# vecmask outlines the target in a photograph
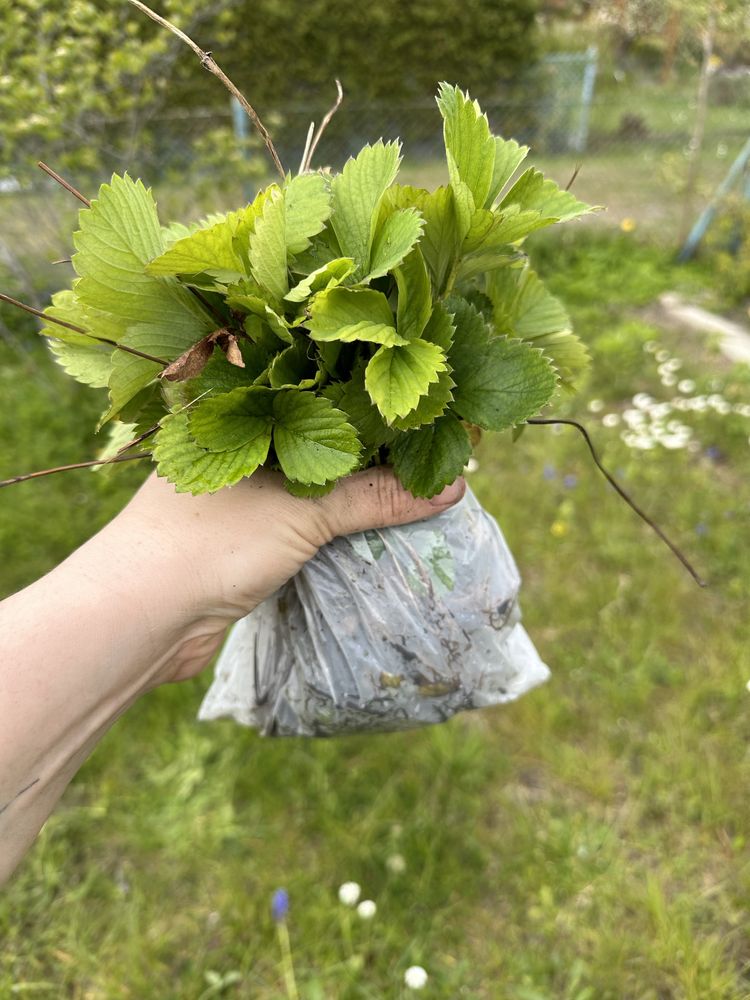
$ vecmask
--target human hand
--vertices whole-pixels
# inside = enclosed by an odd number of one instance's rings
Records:
[[[292,577],[322,546],[336,536],[418,520],[444,511],[463,496],[466,482],[460,478],[431,500],[418,499],[407,493],[387,466],[361,472],[342,480],[330,494],[318,499],[293,498],[284,488],[281,474],[259,469],[253,476],[217,493],[195,497],[177,493],[169,483],[152,475],[107,531],[112,544],[114,534],[137,544],[144,554],[149,553],[145,567],[160,596],[170,598],[143,612],[145,621],[153,621],[155,612],[168,620],[171,612],[183,636],[169,640],[169,651],[153,681],[160,683],[192,677],[205,667],[222,642],[228,626],[245,615]]]

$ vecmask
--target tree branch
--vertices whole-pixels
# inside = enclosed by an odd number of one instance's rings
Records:
[[[187,35],[169,21],[158,14],[139,0],[129,0],[130,3],[157,23],[174,34],[190,47],[199,59],[203,67],[218,78],[229,91],[239,102],[263,140],[282,179],[286,176],[284,169],[268,132],[254,109],[232,81],[228,78],[215,61],[210,51],[204,51]]]

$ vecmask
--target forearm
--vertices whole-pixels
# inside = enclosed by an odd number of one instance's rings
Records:
[[[31,843],[73,775],[108,728],[128,706],[162,679],[165,667],[190,638],[200,646],[200,637],[185,593],[164,587],[163,578],[153,573],[154,561],[147,538],[131,538],[111,526],[45,577],[0,606],[0,883],[6,879]]]

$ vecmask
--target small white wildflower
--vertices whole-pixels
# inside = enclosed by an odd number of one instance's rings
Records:
[[[406,986],[410,989],[418,990],[424,988],[427,982],[428,976],[424,968],[420,966],[411,966],[404,972],[404,981]]]
[[[479,467],[479,463],[477,459],[473,456],[471,456],[466,464],[464,471],[467,473],[473,473],[477,471]]]
[[[358,904],[357,909],[357,913],[360,918],[364,920],[369,920],[373,918],[377,910],[377,905],[372,899],[365,899]]]
[[[750,681],[749,679],[746,685],[747,690],[750,692]]]
[[[706,410],[708,406],[707,400],[705,396],[697,396],[692,398],[691,403],[691,409],[701,412]]]
[[[680,449],[687,446],[688,440],[684,435],[675,433],[676,434],[666,434],[659,439],[659,443],[664,447],[671,450]]]
[[[670,403],[666,402],[660,402],[650,407],[648,412],[652,419],[657,421],[662,419],[670,414],[672,408]]]
[[[670,359],[670,354],[668,350],[662,349],[657,352],[655,356],[656,360],[659,364],[663,364]]]
[[[677,383],[677,379],[675,375],[670,373],[665,373],[667,374],[662,375],[661,380],[662,385],[666,387],[674,387]]]
[[[406,861],[402,854],[393,854],[388,857],[386,863],[388,870],[395,874],[402,874],[406,869]]]
[[[600,399],[591,399],[588,404],[588,410],[593,413],[597,413],[601,411],[604,407],[604,402]]]
[[[656,341],[651,340],[644,343],[643,348],[644,352],[653,353],[657,350],[658,346]]]
[[[640,410],[647,409],[654,401],[650,395],[644,392],[638,392],[632,399],[632,403],[635,408]]]
[[[357,904],[361,893],[361,888],[359,884],[352,881],[343,883],[339,888],[338,893],[339,900],[345,905],[353,907]]]
[[[619,414],[615,413],[608,413],[602,418],[602,422],[603,426],[610,428],[617,426],[620,422],[620,418]]]
[[[718,413],[722,415],[727,415],[732,412],[732,407],[730,403],[725,400],[715,403],[713,409]]]
[[[678,382],[677,389],[682,393],[689,393],[695,390],[695,382],[690,379],[683,379]]]
[[[746,404],[735,404],[734,411],[744,417],[750,417],[750,405]]]
[[[669,372],[673,373],[679,370],[682,366],[682,361],[677,358],[672,358],[665,362],[664,366]]]
[[[628,409],[623,412],[622,416],[623,420],[629,427],[633,428],[638,427],[645,423],[646,419],[646,415],[641,411],[634,409]]]

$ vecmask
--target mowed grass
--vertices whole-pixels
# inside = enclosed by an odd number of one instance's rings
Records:
[[[291,896],[289,928],[300,997],[310,1000],[403,998],[403,970],[420,963],[431,976],[423,996],[451,1000],[746,1000],[750,997],[749,629],[750,419],[708,411],[686,414],[701,450],[633,451],[586,406],[593,397],[620,413],[637,391],[669,399],[645,344],[654,341],[684,362],[680,375],[735,405],[750,402],[750,372],[725,363],[714,348],[692,335],[650,327],[642,309],[664,288],[698,292],[711,286],[705,271],[676,269],[664,254],[625,237],[571,230],[532,245],[540,270],[566,299],[597,365],[588,389],[574,405],[560,401],[556,413],[582,416],[607,462],[634,496],[684,548],[711,586],[700,590],[664,547],[606,486],[573,429],[528,428],[517,443],[486,435],[471,485],[502,526],[523,573],[525,623],[554,674],[549,682],[511,706],[460,716],[447,724],[412,733],[316,741],[263,739],[230,723],[198,724],[193,719],[208,678],[153,693],[118,723],[77,778],[0,902],[0,996],[157,1000],[215,997],[273,999],[287,997],[269,905],[273,890],[285,885]],[[0,587],[7,592],[44,571],[122,506],[143,471],[121,467],[105,479],[86,471],[29,483],[0,492]],[[93,394],[64,381],[40,349],[30,349],[23,363],[8,351],[2,356],[1,476],[92,454]],[[337,887],[351,878],[379,907],[369,923],[337,902]]]

